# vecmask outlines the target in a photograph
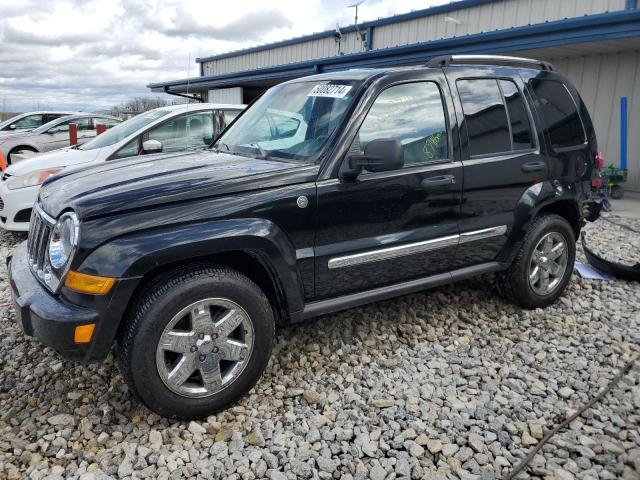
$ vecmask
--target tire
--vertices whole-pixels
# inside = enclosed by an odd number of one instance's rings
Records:
[[[530,226],[516,258],[507,270],[496,275],[496,281],[498,292],[506,299],[523,307],[529,309],[545,307],[553,303],[561,296],[570,280],[575,260],[576,244],[574,230],[564,217],[553,214],[547,214],[537,218]],[[565,246],[566,258],[550,259],[560,251],[555,249],[549,256],[541,252],[546,246],[550,237],[554,249],[559,243],[563,242]],[[546,275],[548,283],[548,289],[543,288]],[[556,265],[564,265],[564,269],[557,269]],[[553,270],[555,274],[547,274]]]
[[[187,419],[201,418],[226,407],[247,393],[257,382],[268,363],[273,345],[275,324],[271,306],[264,294],[255,283],[237,271],[221,267],[197,266],[182,269],[160,279],[150,286],[134,305],[119,333],[116,350],[119,368],[132,393],[154,412],[167,417]],[[191,376],[186,375],[193,368]]]
[[[624,187],[621,185],[613,185],[611,188],[610,196],[614,199],[622,199],[624,196]]]
[[[37,153],[37,150],[31,147],[27,146],[19,146],[11,150],[7,156],[7,163],[8,165],[12,164],[12,158],[11,158],[13,154],[25,151],[26,152],[32,152]]]

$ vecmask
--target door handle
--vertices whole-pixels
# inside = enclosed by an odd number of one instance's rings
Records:
[[[542,161],[532,161],[534,162],[530,162],[523,164],[521,168],[523,172],[528,173],[541,171],[546,170],[546,163]]]
[[[421,186],[425,188],[440,186],[450,185],[455,184],[455,175],[441,175],[427,178],[421,181]]]

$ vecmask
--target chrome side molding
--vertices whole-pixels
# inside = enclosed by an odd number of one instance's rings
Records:
[[[461,233],[459,236],[460,238],[459,243],[465,243],[483,239],[502,235],[506,233],[507,229],[507,225],[503,225],[479,230]]]
[[[355,254],[332,258],[328,262],[328,269],[342,268],[376,262],[421,253],[454,246],[461,244],[502,235],[506,233],[507,229],[506,225],[492,227],[434,239],[368,251]]]

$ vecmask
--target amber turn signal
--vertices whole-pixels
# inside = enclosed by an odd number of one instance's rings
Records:
[[[89,275],[74,271],[69,271],[65,281],[65,285],[72,290],[82,293],[94,295],[104,295],[109,292],[115,283],[116,279],[111,277],[106,277],[91,275]]]
[[[81,344],[90,343],[95,327],[95,323],[90,324],[80,325],[75,327],[74,336],[74,343]]]

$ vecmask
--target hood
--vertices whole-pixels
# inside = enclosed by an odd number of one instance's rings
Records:
[[[22,175],[41,169],[59,167],[66,167],[93,161],[98,158],[102,149],[86,150],[80,150],[73,148],[65,148],[37,155],[20,161],[9,166],[5,172],[13,176]]]
[[[170,156],[160,155],[113,160],[73,171],[66,171],[47,180],[40,191],[40,200],[44,209],[49,215],[56,217],[64,210],[71,208],[83,219],[151,206],[195,199],[307,181],[314,177],[317,168],[298,162],[265,160],[206,150]],[[292,171],[299,172],[301,175],[291,175]]]

